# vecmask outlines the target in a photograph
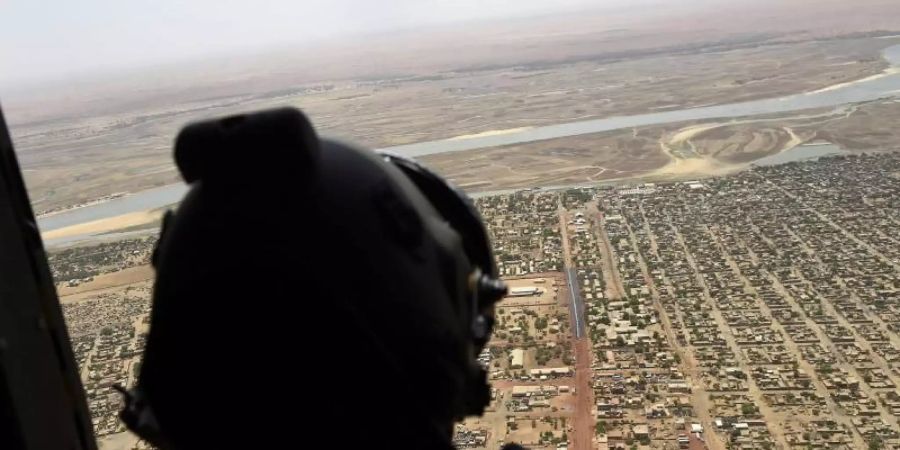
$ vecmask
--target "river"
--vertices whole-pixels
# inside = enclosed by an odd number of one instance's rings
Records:
[[[775,98],[728,104],[574,122],[529,128],[498,135],[483,135],[466,138],[448,139],[403,145],[382,149],[407,156],[417,156],[478,149],[531,142],[636,127],[696,120],[749,116],[787,112],[815,108],[829,107],[890,97],[900,94],[900,44],[885,48],[881,55],[893,66],[884,73],[853,82],[833,86],[816,91]],[[186,186],[178,184],[143,191],[102,203],[71,210],[40,218],[38,224],[41,231],[48,231],[72,225],[134,212],[162,207],[177,202],[186,191]]]

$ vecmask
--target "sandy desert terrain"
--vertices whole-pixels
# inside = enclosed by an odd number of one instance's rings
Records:
[[[137,191],[178,181],[171,159],[171,143],[181,125],[193,120],[282,105],[298,106],[309,114],[322,133],[378,147],[573,121],[736,102],[818,90],[879,74],[887,67],[879,52],[900,39],[882,39],[900,28],[900,7],[892,2],[867,0],[867,6],[800,0],[793,2],[764,2],[766,7],[696,3],[685,9],[666,2],[651,8],[627,9],[400,32],[367,37],[365,49],[347,41],[175,67],[160,67],[95,79],[69,80],[49,86],[15,89],[0,87],[0,93],[36,211],[43,213],[96,200],[112,193]],[[585,135],[560,143],[538,142],[524,152],[538,151],[555,157],[552,170],[534,177],[525,165],[514,169],[527,175],[520,181],[493,182],[492,186],[556,185],[575,179],[603,179],[646,174],[666,163],[668,156],[652,153],[655,130],[619,131],[592,143]],[[457,175],[472,155],[433,158],[453,177],[473,188],[487,180]],[[509,166],[512,149],[485,150],[476,158],[488,166]],[[716,157],[731,162],[753,159],[732,149]],[[485,162],[486,155],[502,156],[503,160]],[[804,21],[795,20],[801,10]]]

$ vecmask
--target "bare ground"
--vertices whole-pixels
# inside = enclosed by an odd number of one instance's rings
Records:
[[[872,38],[900,25],[889,13],[900,6],[877,0],[866,0],[868,8],[854,3],[852,19],[846,15],[849,6],[829,0],[830,10],[818,4],[799,26],[778,11],[793,12],[809,1],[799,0],[787,6],[770,0],[761,11],[733,5],[693,9],[666,3],[653,10],[598,12],[422,31],[414,36],[402,33],[368,38],[366,47],[335,43],[325,51],[306,49],[233,61],[228,70],[211,70],[216,64],[152,70],[94,81],[72,80],[54,89],[0,91],[36,211],[40,213],[99,198],[114,192],[131,192],[174,182],[179,178],[171,163],[171,144],[178,129],[188,121],[274,106],[293,105],[305,109],[324,134],[338,135],[370,146],[379,147],[522,127],[748,100],[813,90],[877,74],[886,67],[878,52],[898,40]],[[612,148],[636,148],[638,161],[610,168],[593,159],[536,179],[516,181],[509,178],[500,184],[522,185],[611,178],[602,168],[630,176],[656,166],[662,160],[645,152],[646,141],[613,143]],[[709,27],[714,16],[739,14],[745,19],[726,28]],[[567,142],[565,150],[580,150]],[[460,32],[469,38],[460,44]]]
[[[757,117],[663,125],[629,130],[620,130],[503,147],[427,156],[422,161],[447,176],[462,188],[471,191],[488,191],[504,189],[639,180],[669,180],[722,175],[745,169],[756,160],[788,150],[802,144],[831,142],[848,151],[880,151],[900,148],[900,130],[893,125],[900,119],[900,103],[891,99],[836,108],[794,112],[790,115]]]

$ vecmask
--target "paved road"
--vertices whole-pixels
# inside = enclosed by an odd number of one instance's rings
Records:
[[[585,315],[585,310],[581,294],[576,272],[574,268],[570,267],[566,269],[566,274],[570,297],[570,310],[573,320],[573,325],[572,327],[574,338],[579,339],[585,336],[585,325],[584,321]]]
[[[570,312],[572,319],[573,342],[576,365],[575,369],[576,387],[576,405],[574,421],[574,433],[573,446],[574,450],[589,450],[593,449],[594,423],[594,418],[592,414],[593,394],[591,383],[593,373],[591,369],[592,362],[591,343],[585,332],[585,311],[576,272],[572,265],[567,226],[567,211],[560,206],[559,215],[565,271],[567,279],[567,288],[570,298]]]
[[[571,254],[567,226],[567,212],[560,206],[559,216],[565,271],[570,299],[570,314],[572,318],[572,330],[574,338],[579,339],[585,336],[585,310],[576,271],[572,263]]]

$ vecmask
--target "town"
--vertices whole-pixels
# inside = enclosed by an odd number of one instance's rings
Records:
[[[74,246],[50,251],[48,257],[61,302],[76,361],[79,366],[91,413],[95,433],[98,438],[125,432],[125,427],[117,417],[122,405],[121,396],[112,385],[133,386],[140,369],[140,363],[149,324],[151,285],[150,255],[156,242],[155,236],[88,245]]]
[[[730,176],[678,182],[557,191],[532,190],[476,200],[491,232],[501,270],[511,281],[512,298],[501,304],[499,325],[486,360],[494,370],[495,401],[485,417],[465,422],[457,428],[457,446],[497,448],[510,441],[545,449],[715,449],[900,448],[900,390],[900,246],[897,236],[900,153],[835,157],[752,169]],[[524,302],[540,305],[550,292],[559,306],[568,302],[568,319],[561,313],[543,315],[549,323],[565,324],[574,361],[563,366],[539,350],[548,336]],[[553,408],[563,386],[576,399]],[[523,347],[510,340],[511,332],[527,345]],[[556,336],[555,346],[567,341]]]
[[[900,449],[900,247],[896,230],[900,222],[900,152],[835,157],[755,168],[733,175],[680,182],[631,184],[562,190],[529,190],[474,199],[490,231],[499,269],[510,286],[510,296],[498,305],[494,335],[479,360],[489,371],[493,399],[485,415],[459,424],[453,440],[458,448],[497,449],[512,441],[534,449],[832,449]],[[153,237],[53,251],[50,258],[99,437],[118,436],[125,431],[116,416],[121,401],[111,385],[133,386],[148,325],[152,272],[148,267]]]

